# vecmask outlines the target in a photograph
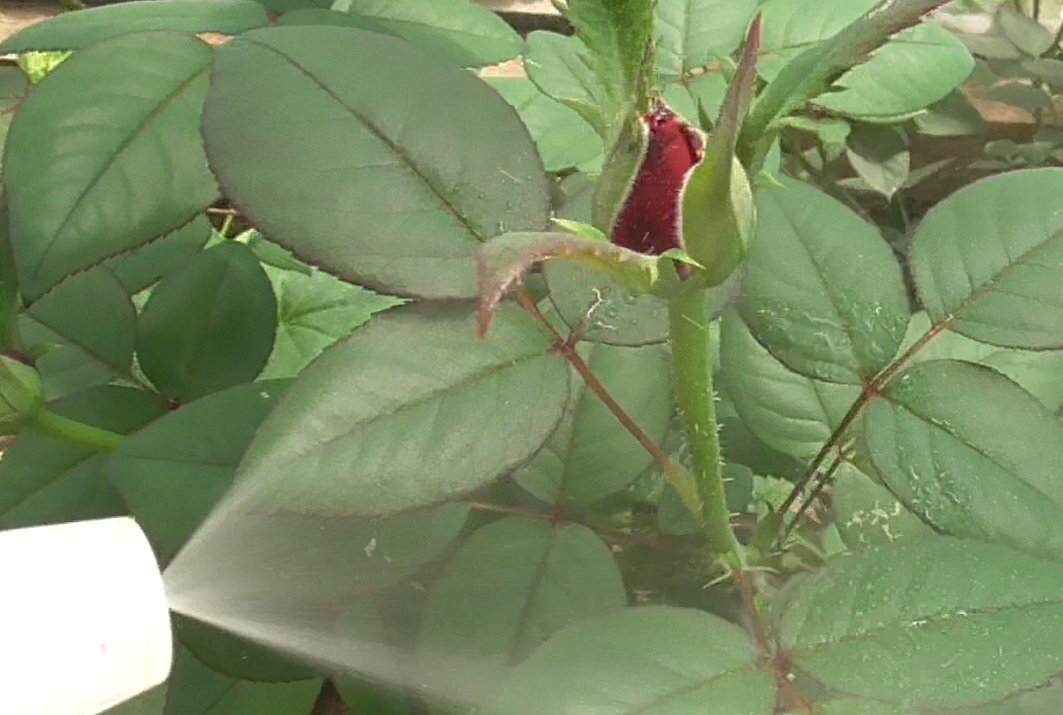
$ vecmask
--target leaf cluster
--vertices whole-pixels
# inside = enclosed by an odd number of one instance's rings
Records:
[[[940,127],[973,67],[1005,68],[923,16],[939,3],[854,0],[570,0],[565,10],[576,35],[537,31],[522,39],[494,14],[463,1],[154,0],[70,12],[0,42],[19,62],[0,65],[0,125],[5,129],[0,224],[0,350],[36,368],[54,429],[24,429],[0,458],[0,529],[132,513],[165,566],[179,642],[170,683],[113,713],[310,713],[327,677],[355,712],[576,713],[1051,713],[1060,710],[1063,625],[1063,315],[1058,288],[1063,259],[1063,169],[1026,169],[976,181],[897,229],[848,193],[868,191],[893,199],[910,184],[907,133]],[[658,96],[710,136],[709,160],[687,197],[691,217],[711,198],[732,213],[689,241],[730,241],[712,266],[700,254],[645,257],[608,244],[608,217],[628,186],[637,116]],[[1001,8],[997,24],[1020,53],[1006,67],[1048,73],[1058,50],[1017,31],[1019,14]],[[704,519],[720,511],[737,560],[720,559]],[[520,56],[527,77],[482,79],[472,70]],[[704,446],[715,446],[722,489],[705,488]],[[77,424],[110,433],[116,449],[85,442]],[[721,274],[685,287],[677,266]],[[829,173],[845,156],[860,186]],[[711,434],[692,441],[690,425],[711,424]],[[691,334],[703,351],[683,357]]]

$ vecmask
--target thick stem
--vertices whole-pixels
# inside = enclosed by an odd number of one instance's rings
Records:
[[[711,551],[718,554],[734,553],[737,548],[737,542],[731,528],[722,473],[721,453],[715,409],[715,396],[713,388],[710,319],[706,293],[697,291],[669,302],[670,338],[673,356],[676,401],[685,424],[697,486],[702,505],[702,524]]]
[[[95,451],[106,452],[112,451],[120,445],[125,438],[120,434],[72,420],[42,408],[25,424],[28,428],[64,441],[91,449]]]

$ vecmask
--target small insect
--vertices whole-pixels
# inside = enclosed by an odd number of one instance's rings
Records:
[[[647,135],[645,152],[635,175],[630,192],[614,223],[612,234],[612,243],[648,255],[660,255],[670,250],[683,248],[680,210],[683,193],[690,172],[703,158],[704,142],[699,131],[674,112],[662,101],[658,101],[654,111],[644,114],[641,119]]]

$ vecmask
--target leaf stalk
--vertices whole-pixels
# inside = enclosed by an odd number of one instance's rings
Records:
[[[41,407],[27,422],[26,426],[33,430],[58,439],[99,452],[110,452],[117,448],[125,438],[120,434],[107,430],[82,423],[60,415]]]

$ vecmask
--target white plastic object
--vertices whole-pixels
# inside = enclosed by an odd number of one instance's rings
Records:
[[[94,715],[165,681],[172,662],[171,627],[161,574],[146,537],[133,519],[125,517],[0,531],[0,712],[4,715]]]

